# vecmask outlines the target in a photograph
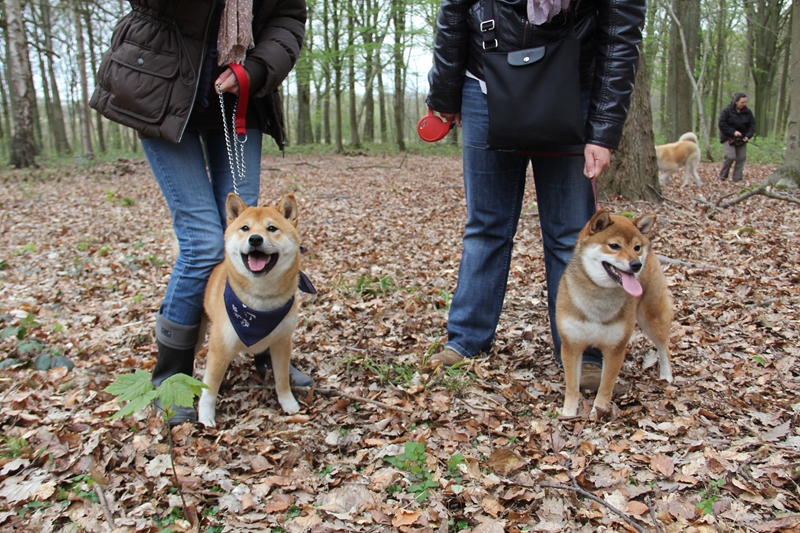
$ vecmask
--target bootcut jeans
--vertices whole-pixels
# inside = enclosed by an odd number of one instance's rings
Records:
[[[549,319],[555,355],[560,364],[560,340],[555,319],[555,306],[558,284],[572,253],[579,232],[595,212],[594,195],[590,180],[584,176],[583,146],[542,146],[543,151],[575,153],[579,156],[520,155],[512,151],[487,150],[488,118],[487,99],[477,80],[467,77],[463,87],[461,116],[463,147],[462,153],[467,215],[458,279],[448,318],[448,341],[446,346],[464,357],[471,357],[491,347],[502,310],[511,261],[514,241],[522,207],[528,165],[532,163],[544,250]],[[584,116],[588,116],[589,90],[582,94]],[[593,357],[584,354],[584,362],[601,363],[599,353]],[[555,105],[535,101],[532,105]]]
[[[227,222],[225,205],[228,194],[234,190],[224,133],[221,129],[202,131],[186,131],[178,144],[160,139],[148,138],[142,140],[144,151],[171,213],[174,229],[180,248],[159,312],[166,319],[177,324],[189,326],[199,325],[202,316],[204,292],[212,269],[224,259],[223,237]],[[244,150],[246,174],[244,180],[237,181],[238,194],[248,206],[257,205],[259,195],[262,135],[259,129],[248,129]]]

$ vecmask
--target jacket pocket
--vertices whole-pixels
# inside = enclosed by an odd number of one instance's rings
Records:
[[[109,104],[110,108],[149,123],[158,123],[163,119],[173,90],[179,68],[179,59],[177,55],[161,50],[155,50],[131,41],[124,41],[112,52],[105,76],[105,80],[111,94]]]

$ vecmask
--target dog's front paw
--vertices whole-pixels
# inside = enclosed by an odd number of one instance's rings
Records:
[[[215,398],[211,397],[210,394],[204,391],[198,403],[198,421],[207,427],[215,427]]]
[[[292,414],[296,413],[300,411],[300,406],[294,397],[291,396],[287,398],[279,398],[279,402],[284,413],[288,414]]]
[[[611,404],[603,406],[595,403],[592,408],[589,417],[590,420],[595,421],[611,418],[612,412],[612,408]]]

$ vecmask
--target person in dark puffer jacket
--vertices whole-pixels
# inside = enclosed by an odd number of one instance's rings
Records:
[[[285,144],[284,125],[278,89],[296,63],[303,42],[307,14],[305,0],[130,0],[131,10],[116,26],[98,72],[98,82],[90,105],[107,118],[137,130],[146,155],[169,208],[180,250],[156,319],[157,361],[151,375],[155,386],[176,373],[193,374],[195,352],[206,336],[200,329],[205,288],[211,271],[224,258],[223,233],[227,224],[225,206],[227,195],[235,189],[247,205],[257,205],[260,187],[262,132],[271,135],[282,150]],[[243,145],[244,176],[233,177],[227,147],[237,145],[231,114],[241,87],[228,64],[242,64],[249,84],[249,104],[246,111],[246,141]],[[177,408],[169,424],[197,421],[195,408]],[[296,384],[307,387],[312,380],[292,366],[291,371]],[[226,143],[218,86],[223,96],[230,135]],[[261,373],[269,363],[269,353],[256,354],[256,365]]]
[[[724,181],[728,179],[731,166],[735,163],[733,178],[734,183],[742,181],[744,167],[746,162],[747,144],[754,134],[756,125],[754,116],[747,106],[748,99],[746,94],[742,92],[734,93],[731,103],[722,110],[718,122],[718,127],[720,131],[720,141],[723,145],[724,159],[720,172],[720,179]]]
[[[431,358],[449,366],[491,348],[502,309],[512,254],[513,242],[521,212],[528,164],[532,164],[543,240],[549,315],[555,355],[560,364],[560,340],[555,321],[555,300],[559,281],[573,250],[578,233],[596,211],[590,178],[597,178],[609,164],[611,150],[618,148],[629,106],[637,67],[646,0],[494,0],[493,21],[484,21],[484,0],[442,0],[437,21],[433,66],[429,73],[428,107],[463,128],[463,162],[467,215],[458,281],[448,318],[448,341],[444,350]],[[497,39],[497,51],[508,52],[552,43],[569,35],[568,17],[574,14],[575,32],[581,43],[580,68],[586,144],[574,146],[543,146],[532,155],[487,149],[488,118],[486,90],[483,74],[481,23],[492,25]],[[581,383],[584,388],[597,388],[603,356],[595,348],[585,352]],[[549,156],[546,152],[572,152],[585,157]],[[559,102],[530,102],[530,106],[560,106]]]

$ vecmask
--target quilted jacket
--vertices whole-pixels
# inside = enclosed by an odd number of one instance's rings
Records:
[[[581,42],[581,89],[592,91],[586,133],[586,142],[613,149],[618,147],[631,99],[642,37],[641,31],[646,11],[645,0],[579,0],[575,20],[576,33]],[[482,51],[483,39],[480,27],[483,17],[484,0],[442,0],[437,20],[437,31],[434,46],[434,63],[429,75],[430,90],[427,100],[428,107],[438,112],[455,113],[460,111],[462,87],[466,70],[483,80]],[[526,11],[527,0],[493,0],[494,4],[495,34],[498,41],[497,51],[510,51],[544,45],[567,36],[569,29],[566,12],[559,13],[551,22],[537,26],[528,22]],[[531,102],[531,105],[558,105],[558,102]]]
[[[130,0],[131,11],[119,21],[113,32],[110,48],[104,55],[98,71],[98,83],[89,105],[108,119],[133,128],[143,137],[158,137],[174,142],[180,142],[194,106],[209,38],[217,38],[211,31],[217,0]],[[262,131],[272,136],[281,149],[284,145],[284,125],[278,88],[295,64],[303,41],[306,18],[306,0],[253,0],[253,31],[255,47],[248,51],[244,66],[251,76],[250,104],[256,110]]]

